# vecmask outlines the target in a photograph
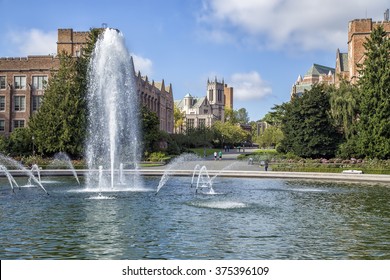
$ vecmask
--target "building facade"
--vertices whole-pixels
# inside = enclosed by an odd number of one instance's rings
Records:
[[[226,84],[225,83],[224,90],[224,104],[225,108],[232,109],[233,111],[233,87],[230,87]]]
[[[46,85],[52,74],[52,70],[59,68],[59,60],[53,56],[29,56],[21,58],[0,58],[0,134],[7,135],[15,129],[21,127],[25,127],[32,114],[38,110],[40,106]]]
[[[319,83],[328,84],[334,84],[335,73],[335,69],[333,68],[316,64],[313,64],[310,68],[306,73],[303,78],[299,74],[297,81],[293,84],[292,89],[290,94],[292,99],[295,96],[301,96],[306,90],[310,90],[314,85]]]
[[[188,129],[204,127],[210,127],[216,121],[224,121],[225,104],[226,105],[233,107],[233,88],[223,82],[225,81],[219,82],[216,77],[214,81],[207,80],[206,96],[200,97],[195,97],[188,93],[182,100],[176,100],[175,105],[180,111],[184,113],[185,117],[184,127],[178,129],[175,133],[180,133]],[[225,89],[228,90],[227,94],[229,99],[226,104],[225,93]]]
[[[371,19],[356,19],[349,22],[348,27],[348,53],[341,53],[337,49],[336,58],[336,77],[335,82],[337,86],[340,82],[342,78],[353,83],[357,82],[359,78],[358,65],[363,63],[365,58],[365,49],[363,45],[374,29],[378,27],[378,25],[382,25],[388,36],[390,36],[390,32],[389,9],[387,9],[384,15],[384,20],[376,22]]]
[[[46,86],[51,76],[55,71],[59,69],[60,62],[58,56],[33,56],[13,58],[0,58],[0,134],[8,135],[16,128],[21,127],[25,127],[31,115],[39,109]],[[164,80],[161,83],[149,82],[147,78],[143,79],[140,73],[133,72],[134,74],[140,101],[151,110],[156,113],[160,121],[160,129],[173,134],[174,121],[173,114],[173,98],[172,85],[166,86]],[[77,32],[72,29],[58,29],[57,54],[64,52],[75,57],[81,56],[83,49],[87,44],[89,32]]]
[[[170,133],[174,133],[174,102],[173,97],[172,86],[170,83],[167,87],[163,79],[162,82],[149,81],[147,76],[143,77],[139,71],[136,76],[136,80],[138,95],[142,104],[148,108],[151,111],[156,113],[159,119],[160,123],[160,130]]]

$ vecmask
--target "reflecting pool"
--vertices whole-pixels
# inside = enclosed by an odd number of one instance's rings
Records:
[[[213,184],[214,194],[196,194],[190,177],[172,177],[156,195],[160,177],[144,177],[144,190],[96,193],[87,190],[70,177],[42,178],[42,183],[50,194],[46,195],[36,187],[23,187],[23,183],[17,178],[20,188],[12,192],[6,179],[0,178],[0,259],[7,259],[390,259],[390,187],[383,185],[366,185],[268,179],[216,178]]]

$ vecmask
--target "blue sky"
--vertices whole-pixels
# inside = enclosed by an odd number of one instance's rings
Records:
[[[92,1],[0,0],[1,17],[0,22],[1,37],[0,44],[0,57],[12,57],[56,53],[57,28],[72,28],[76,31],[86,31],[93,27],[101,27],[104,22],[110,27],[117,28],[124,34],[129,51],[134,57],[135,67],[151,79],[173,84],[174,99],[181,99],[187,92],[194,96],[205,96],[207,79],[217,78],[234,87],[234,109],[246,108],[252,121],[260,119],[276,104],[280,104],[289,100],[291,87],[299,75],[304,75],[313,63],[334,67],[336,50],[347,51],[347,40],[348,22],[354,19],[371,18],[376,21],[382,20],[384,12],[390,5],[388,0],[254,0],[130,0]]]

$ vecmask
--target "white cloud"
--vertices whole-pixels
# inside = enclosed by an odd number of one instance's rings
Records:
[[[55,54],[57,50],[57,31],[45,32],[41,30],[35,29],[31,29],[26,31],[14,31],[8,32],[7,36],[12,47],[17,50],[15,55],[19,56],[38,55],[44,55]]]
[[[231,81],[230,85],[234,88],[234,98],[240,101],[259,100],[272,93],[272,89],[268,83],[262,79],[259,73],[254,71],[247,73],[236,73],[231,76]]]
[[[375,20],[382,20],[384,11],[388,6],[388,0],[366,1],[368,0],[329,0],[325,1],[315,0],[303,0],[297,1],[287,0],[204,0],[203,8],[199,17],[199,23],[207,25],[204,27],[215,32],[228,32],[235,33],[236,41],[252,42],[255,37],[258,46],[272,49],[291,48],[306,50],[326,50],[346,47],[348,22],[356,18],[362,18],[366,16]]]
[[[134,53],[130,54],[132,55],[134,63],[135,70],[138,72],[139,71],[142,73],[140,74],[144,76],[146,75],[150,77],[153,73],[153,64],[151,60],[135,54]]]

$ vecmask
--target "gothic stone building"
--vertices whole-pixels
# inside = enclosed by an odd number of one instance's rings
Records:
[[[224,121],[224,117],[225,107],[233,108],[233,88],[228,86],[223,82],[225,81],[219,82],[216,77],[214,81],[207,80],[206,96],[200,97],[194,97],[190,94],[188,94],[181,100],[176,100],[175,103],[179,110],[185,114],[185,127],[178,128],[177,133],[182,133],[187,129],[203,127],[210,127],[216,121]]]
[[[0,58],[0,134],[8,135],[16,128],[21,127],[25,127],[31,115],[39,109],[45,89],[45,85],[48,81],[53,73],[59,68],[59,60],[57,56],[48,55],[46,56],[32,56],[12,58]],[[139,72],[137,76],[134,71],[137,87],[137,91],[143,104],[156,113],[160,121],[160,129],[173,134],[173,100],[172,85],[165,86],[164,79],[161,83],[153,82],[149,82],[147,78],[144,80]],[[65,52],[75,57],[80,56],[84,47],[87,42],[89,32],[76,32],[71,29],[58,29],[57,53]]]
[[[316,64],[313,64],[303,77],[299,74],[297,81],[293,84],[292,89],[290,94],[292,99],[295,96],[300,96],[307,90],[311,90],[312,86],[318,83],[329,84],[334,84],[335,69],[333,68]]]

